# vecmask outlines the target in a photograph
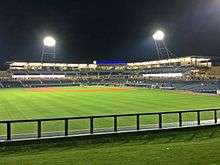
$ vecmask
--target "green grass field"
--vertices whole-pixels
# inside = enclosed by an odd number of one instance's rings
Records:
[[[98,140],[95,142],[88,141],[76,142],[63,142],[52,144],[43,144],[24,146],[0,147],[0,164],[20,164],[24,165],[29,164],[100,164],[194,164],[220,164],[219,156],[220,152],[220,132],[218,128],[209,129],[193,131],[179,131],[172,133],[168,133],[149,135],[138,137],[126,137],[122,140],[118,139]],[[115,89],[117,88],[82,87],[54,88],[49,91],[32,91],[25,89],[4,89],[0,90],[0,120],[33,119],[43,118],[64,117],[80,116],[122,114],[146,112],[154,112],[184,110],[193,109],[220,108],[220,97],[175,91],[155,90],[135,88],[129,88],[125,90],[101,91],[103,89]],[[36,124],[29,123],[23,124],[13,124],[12,129],[13,134],[26,133],[36,133]],[[64,122],[47,122],[43,123],[43,131],[62,131]],[[69,128],[72,130],[89,129],[89,121],[76,121],[70,121]],[[95,121],[95,127],[112,127],[112,119],[98,119]],[[118,120],[119,126],[135,126],[135,118],[129,117]],[[152,116],[141,118],[141,124],[157,123],[159,119]],[[164,116],[164,122],[173,122],[178,121],[178,116],[174,115]],[[183,120],[196,120],[196,113],[183,116]],[[201,119],[213,119],[213,114],[208,112],[201,115]],[[0,136],[5,134],[6,126],[0,123]],[[220,114],[217,115],[220,119]]]
[[[4,89],[0,90],[0,120],[31,119],[62,117],[101,115],[124,114],[130,113],[151,112],[172,111],[193,109],[216,108],[220,107],[220,97],[216,96],[201,95],[177,91],[152,90],[148,89],[132,88],[124,88],[124,90],[115,90],[119,88],[97,87],[66,87],[64,88],[54,88],[42,89],[42,91],[33,91],[30,89]],[[13,133],[29,133],[36,132],[36,124],[30,123],[25,123],[23,124],[13,124]],[[63,121],[58,121],[56,122],[44,122],[43,127],[43,131],[63,131]],[[78,120],[76,121],[70,121],[70,129],[72,130],[89,129],[89,120]],[[112,127],[112,119],[97,119],[95,122],[95,128]],[[119,126],[135,126],[135,117],[125,117],[118,120]],[[158,118],[154,116],[149,116],[141,118],[141,124],[156,123],[158,122]],[[178,115],[170,115],[168,116],[164,115],[164,121],[171,122],[178,121]],[[196,115],[190,115],[192,114],[183,116],[183,120],[196,120]],[[212,119],[214,114],[208,113],[204,113],[200,118]],[[5,125],[1,124],[0,127],[0,135],[5,135]]]
[[[152,90],[148,89],[138,89],[132,88],[126,91],[101,92],[70,92],[74,90],[95,90],[98,88],[63,88],[61,89],[72,90],[69,92],[33,92],[23,89],[0,89],[0,120],[21,119],[49,118],[58,117],[83,116],[92,115],[123,114],[127,113],[150,112],[169,111],[193,109],[216,108],[220,108],[220,97],[216,96],[210,96],[189,94],[175,91]]]
[[[66,142],[62,141],[54,143],[41,143],[29,145],[25,145],[6,147],[0,147],[0,164],[5,165],[47,165],[57,165],[62,164],[64,165],[71,164],[83,165],[87,164],[92,165],[135,165],[144,165],[148,164],[157,165],[174,165],[179,164],[183,165],[198,164],[206,165],[211,164],[215,165],[220,164],[220,128],[208,128],[210,129],[193,130],[195,131],[190,130],[186,131],[181,130],[173,132],[168,132],[152,134],[148,134],[139,136],[131,136],[119,138],[120,137],[105,139],[107,138],[96,139],[92,141],[90,140],[74,140]]]

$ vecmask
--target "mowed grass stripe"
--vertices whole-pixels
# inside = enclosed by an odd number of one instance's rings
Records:
[[[65,117],[79,116],[98,115],[123,114],[132,113],[149,112],[172,111],[177,110],[198,109],[218,107],[220,108],[220,97],[203,95],[196,95],[175,91],[168,91],[133,88],[127,91],[101,92],[48,92],[32,92],[22,89],[6,89],[0,90],[0,120],[19,119],[33,119],[42,118]],[[51,122],[45,124],[46,126],[45,131],[63,130],[63,122]],[[88,128],[88,121],[82,121],[78,123],[74,121],[74,129],[81,129]],[[133,125],[135,119],[131,118],[120,119],[122,125]],[[111,120],[101,121],[95,121],[97,127],[103,127],[110,124]],[[26,125],[17,127],[16,132],[23,132],[31,130],[31,126],[24,126]],[[98,88],[85,88],[75,87],[73,88],[62,88],[60,89],[81,90],[94,90]],[[156,122],[152,115],[152,118],[148,118],[146,122],[151,123]],[[170,121],[177,118],[171,117],[166,121]],[[195,118],[192,116],[187,116],[188,119]],[[204,120],[207,117],[203,115]],[[207,118],[211,119],[209,114]]]
[[[156,90],[155,91],[138,89],[138,90],[126,92],[104,93],[30,93],[15,89],[15,90],[12,96],[6,95],[5,101],[1,96],[1,101],[4,107],[2,111],[1,119],[22,119],[26,118],[47,117],[74,116],[96,115],[105,114],[133,113],[142,112],[151,112],[162,111],[179,110],[190,109],[203,108],[216,107],[220,106],[218,102],[219,98],[204,96],[193,96],[184,94],[160,91]],[[13,90],[8,90],[9,93],[13,92]],[[6,110],[9,113],[5,113]]]

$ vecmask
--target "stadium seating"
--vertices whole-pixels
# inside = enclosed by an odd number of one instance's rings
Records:
[[[39,87],[62,86],[87,85],[126,86],[131,86],[151,88],[172,89],[187,90],[197,92],[209,92],[213,93],[220,89],[220,82],[211,80],[212,81],[203,80],[205,76],[200,77],[193,71],[200,70],[206,70],[208,67],[197,68],[199,67],[186,65],[184,66],[176,66],[166,65],[158,67],[154,67],[148,68],[147,66],[137,66],[126,66],[100,66],[96,68],[70,68],[54,67],[30,68],[26,70],[24,69],[12,69],[7,72],[9,76],[1,80],[0,81],[0,88],[29,87]],[[179,73],[183,75],[182,77],[171,77],[173,78],[165,77],[149,77],[152,75],[172,74]],[[58,78],[55,76],[63,76],[62,78]],[[22,78],[18,77],[23,75],[25,76]],[[27,77],[29,75],[35,77]]]
[[[22,81],[12,80],[5,80],[1,81],[2,86],[5,88],[13,88],[20,87],[24,87],[21,82]]]
[[[109,86],[107,85],[119,86],[123,85],[124,86],[134,86],[139,87],[154,88],[171,89],[186,90],[196,92],[214,93],[218,90],[220,89],[220,81],[190,81],[162,80],[145,80],[133,79],[111,78],[104,78],[100,79],[96,77],[97,78],[92,78],[90,77],[86,78],[82,78],[78,77],[80,78],[74,80],[72,79],[55,79],[33,80],[1,80],[0,83],[0,87],[3,88],[27,87],[37,87],[58,86],[73,86],[78,84],[79,85],[104,85]]]

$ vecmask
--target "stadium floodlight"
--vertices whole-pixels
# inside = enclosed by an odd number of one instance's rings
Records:
[[[159,30],[158,30],[152,35],[154,36],[152,36],[154,40],[155,46],[157,53],[159,59],[163,59],[165,58],[169,59],[171,56],[175,56],[174,55],[167,47],[165,41],[165,33],[163,31]]]
[[[41,63],[46,62],[50,63],[54,63],[55,62],[56,48],[56,41],[53,37],[49,36],[46,36],[43,41],[42,53],[41,58]]]
[[[156,40],[160,41],[164,39],[165,35],[163,31],[160,30],[156,31],[153,35],[153,39]]]
[[[56,41],[53,37],[49,36],[48,36],[44,38],[44,42],[43,40],[45,46],[52,47],[56,45]]]

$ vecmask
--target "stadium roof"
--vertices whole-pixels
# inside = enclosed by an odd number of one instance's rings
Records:
[[[131,66],[147,66],[152,67],[152,65],[167,65],[173,63],[184,63],[187,65],[188,63],[193,64],[191,63],[196,63],[200,62],[210,63],[211,58],[207,58],[196,56],[191,56],[187,57],[182,57],[176,58],[166,59],[151,61],[137,62],[131,63],[127,63],[124,65]],[[19,62],[11,62],[10,64],[9,62],[10,69],[17,68],[21,67],[19,68],[40,67],[62,67],[79,68],[96,68],[98,65],[94,63],[92,64],[79,64],[61,63],[39,63]],[[110,65],[109,63],[108,66]],[[208,65],[210,65],[209,63]]]

